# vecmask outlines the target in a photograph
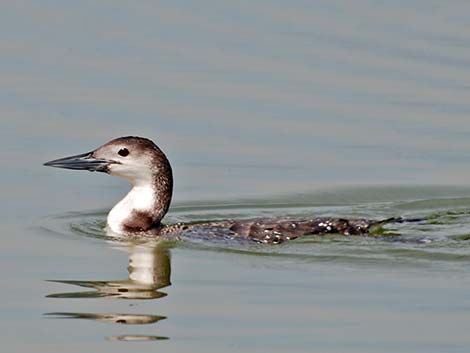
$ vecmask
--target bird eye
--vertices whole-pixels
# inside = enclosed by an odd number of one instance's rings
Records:
[[[129,155],[129,150],[126,148],[121,148],[118,152],[119,155],[123,157],[127,157],[125,156]]]

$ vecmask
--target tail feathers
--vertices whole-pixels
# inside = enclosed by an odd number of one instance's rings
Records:
[[[425,222],[427,218],[413,217],[415,218],[396,217],[392,217],[386,219],[374,222],[371,222],[368,230],[368,234],[375,236],[382,236],[393,237],[400,236],[400,234],[392,231],[389,231],[383,228],[384,225],[389,224],[415,223]]]
[[[377,222],[375,223],[381,225],[389,223],[413,223],[422,222],[426,221],[426,218],[422,217],[409,218],[401,217],[392,217]]]

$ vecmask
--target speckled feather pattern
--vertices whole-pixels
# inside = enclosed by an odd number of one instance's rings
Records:
[[[227,220],[195,224],[185,224],[181,223],[169,225],[161,225],[140,234],[134,233],[133,236],[150,236],[154,237],[159,236],[169,239],[177,239],[181,237],[194,237],[208,239],[219,239],[241,241],[250,241],[262,244],[279,244],[302,236],[311,235],[340,234],[348,236],[351,235],[367,235],[371,227],[379,222],[362,219],[358,219],[350,220],[338,218],[317,218],[308,220],[276,219],[264,218],[262,219],[238,220]]]

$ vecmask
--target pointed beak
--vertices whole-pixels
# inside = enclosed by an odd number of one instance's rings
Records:
[[[85,170],[92,171],[107,172],[108,165],[117,163],[117,162],[104,159],[98,159],[93,157],[93,152],[89,152],[83,154],[62,158],[54,160],[44,163],[44,166],[78,170]]]

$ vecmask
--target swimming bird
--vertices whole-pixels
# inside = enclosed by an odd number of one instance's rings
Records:
[[[114,139],[90,152],[49,161],[43,165],[47,166],[78,170],[84,170],[100,172],[123,178],[131,183],[132,188],[126,196],[112,208],[107,217],[107,228],[116,234],[133,237],[163,237],[172,239],[192,234],[209,239],[238,239],[264,243],[276,244],[305,235],[336,233],[346,235],[367,235],[373,226],[382,224],[389,221],[402,222],[402,218],[393,218],[381,221],[363,219],[323,218],[302,219],[276,218],[262,218],[242,220],[225,220],[194,224],[163,224],[162,220],[170,207],[173,189],[173,179],[171,165],[164,153],[153,141],[142,137],[129,136]]]

